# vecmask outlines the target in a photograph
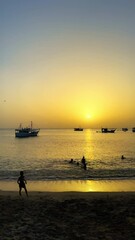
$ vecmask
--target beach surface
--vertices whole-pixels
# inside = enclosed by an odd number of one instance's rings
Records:
[[[61,180],[53,181],[28,181],[27,188],[29,193],[30,191],[49,192],[135,192],[135,180],[133,179],[131,180],[65,180],[59,181]],[[16,181],[0,181],[0,190],[7,191],[17,191],[18,189],[18,185]]]
[[[134,211],[135,207],[135,192],[29,192],[29,196],[28,199],[23,191],[21,198],[16,191],[0,191],[0,239],[5,240],[9,239],[12,240],[23,240],[27,239],[32,240],[52,240],[56,239],[63,240],[61,239],[74,240],[95,240],[99,239],[108,240],[131,240],[135,239],[135,215]]]

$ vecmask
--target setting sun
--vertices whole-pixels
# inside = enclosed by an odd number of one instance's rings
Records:
[[[86,117],[86,119],[89,119],[87,120],[91,119],[92,115],[91,117],[91,114],[87,114]]]

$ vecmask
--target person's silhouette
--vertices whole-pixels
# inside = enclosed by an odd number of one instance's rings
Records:
[[[17,182],[19,185],[19,194],[21,197],[21,193],[23,187],[27,196],[28,196],[28,193],[26,187],[27,182],[24,176],[23,171],[20,171],[20,175],[17,181]]]
[[[86,161],[86,160],[84,156],[83,156],[81,160],[81,162],[83,166],[84,170],[86,170],[86,164],[87,166]]]

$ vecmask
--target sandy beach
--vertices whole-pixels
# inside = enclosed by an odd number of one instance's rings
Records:
[[[30,192],[28,198],[26,197],[24,191],[21,198],[16,191],[0,191],[0,239],[5,240],[9,239],[12,240],[23,240],[27,239],[32,240],[51,240],[58,239],[60,240],[65,239],[70,240],[74,239],[81,240],[88,240],[86,239],[95,240],[99,239],[108,240],[130,240],[135,239],[135,215],[134,210],[135,204],[135,192]]]

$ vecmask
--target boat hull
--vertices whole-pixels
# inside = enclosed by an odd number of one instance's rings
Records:
[[[39,131],[35,132],[33,132],[27,133],[23,132],[25,133],[21,132],[20,134],[20,132],[16,132],[15,135],[15,137],[20,138],[34,137],[36,137],[37,136]]]

